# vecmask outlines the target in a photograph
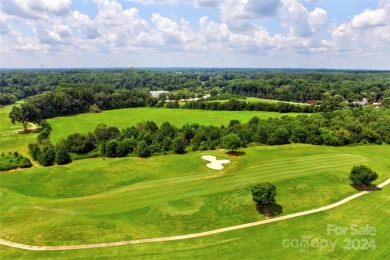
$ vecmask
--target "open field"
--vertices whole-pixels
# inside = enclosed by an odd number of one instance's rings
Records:
[[[283,215],[319,207],[339,200],[356,192],[349,184],[348,173],[353,165],[363,163],[370,166],[380,174],[377,183],[389,178],[390,159],[384,156],[390,152],[390,146],[342,147],[338,148],[303,145],[288,145],[271,147],[254,147],[245,149],[246,155],[238,157],[230,157],[222,151],[194,152],[183,155],[156,156],[146,159],[135,158],[105,159],[100,158],[77,161],[69,165],[46,168],[38,167],[32,169],[1,174],[2,191],[1,218],[1,237],[12,241],[37,245],[62,245],[107,242],[193,233],[265,219],[255,209],[248,187],[260,181],[271,181],[278,187],[277,203],[283,208]],[[229,159],[233,162],[226,165],[223,171],[214,171],[205,167],[206,162],[199,157],[205,154],[213,154],[219,159]]]
[[[255,98],[253,97],[248,97],[244,100],[247,102],[255,102],[272,103],[279,103],[279,102],[291,104],[296,105],[306,105],[308,104],[297,102],[282,101],[270,99]]]
[[[86,133],[93,130],[100,123],[118,127],[120,130],[129,126],[135,125],[139,122],[150,120],[156,122],[159,126],[164,122],[169,122],[177,127],[181,127],[187,123],[190,124],[197,123],[205,125],[215,125],[219,126],[223,124],[226,125],[233,119],[239,120],[243,123],[245,123],[255,116],[260,118],[279,117],[287,115],[286,113],[249,111],[216,111],[200,110],[178,109],[154,108],[131,108],[129,109],[123,109],[106,111],[96,114],[82,114],[73,116],[61,117],[47,120],[53,128],[52,139],[54,143],[61,138],[66,138],[69,134],[78,132],[81,133]],[[298,113],[288,113],[288,115],[294,116]]]
[[[272,104],[283,102],[281,103],[286,103],[296,105],[308,105],[304,103],[296,102],[282,101],[271,99],[266,99],[251,97],[247,97],[244,99],[239,99],[237,100],[244,101],[250,103],[250,102],[254,103],[258,102],[267,103],[274,103]],[[224,103],[230,100],[211,100],[208,102],[219,102]]]

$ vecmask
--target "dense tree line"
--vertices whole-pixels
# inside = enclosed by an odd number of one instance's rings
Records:
[[[23,123],[25,130],[29,122],[38,123],[42,119],[50,118],[58,116],[70,115],[89,112],[99,112],[102,110],[150,106],[154,106],[158,103],[158,98],[152,98],[147,90],[138,89],[136,90],[118,90],[108,87],[98,87],[61,85],[62,86],[52,91],[47,91],[27,98],[24,103],[19,106],[14,106],[11,111],[9,116],[12,123],[19,122]]]
[[[28,144],[28,146],[31,157],[40,164],[44,166],[50,166],[56,163],[60,165],[66,164],[71,162],[71,158],[68,152],[66,147],[60,143],[55,146],[50,142],[50,136],[52,129],[49,123],[44,120],[40,122],[42,130],[37,137],[37,142]]]
[[[116,70],[55,70],[33,71],[1,71],[0,76],[0,105],[8,104],[16,99],[23,99],[49,90],[53,90],[64,84],[79,85],[104,86],[116,89],[132,90],[132,89],[165,90],[170,91],[179,98],[201,97],[205,93],[209,93],[213,96],[220,94],[230,94],[288,101],[325,100],[337,102],[341,100],[359,100],[365,97],[371,102],[388,97],[390,97],[390,72],[356,71],[275,70],[245,69],[178,69],[166,70],[118,69]]]
[[[380,144],[384,142],[390,144],[390,110],[383,109],[365,108],[353,108],[347,107],[341,110],[294,117],[286,116],[279,118],[260,119],[255,117],[244,125],[237,120],[231,120],[228,126],[208,126],[196,124],[187,124],[178,128],[165,121],[160,127],[153,121],[140,122],[135,126],[130,126],[121,130],[113,126],[99,124],[92,132],[85,134],[75,133],[62,140],[55,146],[50,143],[48,134],[45,138],[38,138],[38,142],[29,145],[30,152],[33,158],[44,165],[50,165],[54,163],[60,148],[67,162],[71,160],[66,153],[70,153],[75,158],[79,158],[103,156],[112,157],[122,157],[131,155],[145,157],[155,154],[170,153],[184,153],[185,151],[212,150],[219,148],[225,148],[231,151],[252,144],[280,145],[291,143],[305,143],[317,145],[325,145],[338,146],[356,144]]]
[[[49,118],[64,115],[68,115],[112,109],[123,108],[142,107],[148,105],[153,106],[159,101],[151,97],[149,92],[141,89],[139,90],[115,90],[109,87],[79,87],[72,85],[74,86],[62,86],[53,91],[49,91],[27,98],[26,103],[32,104],[40,110],[43,118]]]

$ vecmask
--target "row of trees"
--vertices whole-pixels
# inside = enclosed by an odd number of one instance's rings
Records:
[[[68,152],[80,157],[94,156],[121,157],[131,155],[146,157],[154,154],[175,152],[182,153],[188,150],[213,150],[219,148],[234,150],[252,143],[258,144],[277,145],[292,143],[305,143],[319,145],[331,145],[335,146],[372,143],[379,144],[383,142],[390,143],[390,111],[367,108],[351,108],[347,107],[342,110],[324,113],[317,113],[310,115],[302,115],[295,117],[285,116],[278,118],[261,119],[254,117],[247,124],[242,124],[237,120],[231,120],[228,126],[208,126],[196,124],[187,124],[179,128],[165,121],[159,128],[154,121],[141,122],[136,125],[120,130],[116,127],[99,124],[92,133],[83,134],[79,133],[72,134],[57,144],[58,147],[63,147]],[[50,134],[43,134],[47,130],[43,130],[38,137],[38,144],[33,144],[42,150],[42,146],[51,146],[46,142]],[[34,159],[40,157],[35,155]]]
[[[69,115],[90,112],[98,112],[101,110],[138,107],[148,106],[153,106],[158,103],[158,99],[152,98],[147,90],[116,90],[109,87],[71,86],[64,85],[53,91],[49,91],[27,98],[25,102],[34,106],[40,111],[42,118],[48,118],[65,115]]]
[[[152,121],[146,121],[131,127],[126,128],[121,131],[115,127],[109,127],[104,124],[99,124],[95,129],[93,133],[83,134],[77,133],[69,135],[66,140],[62,140],[54,146],[50,141],[50,125],[46,123],[44,129],[38,136],[36,142],[29,144],[29,152],[33,159],[37,161],[42,165],[49,166],[55,163],[60,164],[65,164],[71,162],[71,153],[76,158],[95,157],[99,156],[116,157],[124,157],[132,154],[141,157],[147,157],[157,153],[166,153],[173,152],[179,154],[186,153],[186,147],[192,144],[194,150],[199,149],[195,147],[200,145],[200,149],[206,150],[209,147],[203,143],[197,144],[196,137],[193,142],[191,138],[196,136],[196,129],[200,127],[199,125],[186,125],[182,129],[178,129],[167,122],[163,123],[160,128]],[[242,146],[240,138],[235,134],[226,134],[220,141],[220,146],[233,152]]]
[[[37,142],[28,144],[28,146],[31,157],[40,164],[44,166],[50,166],[56,163],[59,165],[69,164],[72,160],[68,151],[66,147],[61,143],[59,143],[54,146],[50,141],[50,135],[52,130],[51,125],[44,120],[40,122],[42,130],[37,137]]]
[[[56,163],[59,165],[69,164],[72,160],[67,150],[64,146],[58,145],[54,146],[49,140],[47,140],[37,143],[30,143],[28,147],[29,148],[29,152],[33,159],[34,160],[38,161],[38,163],[44,166],[50,166]]]
[[[19,122],[23,124],[25,130],[27,130],[27,126],[29,122],[38,124],[41,120],[58,116],[70,115],[91,112],[99,112],[102,110],[150,106],[156,106],[158,99],[151,97],[147,90],[117,90],[107,87],[73,86],[63,85],[53,91],[47,91],[28,98],[19,106],[13,106],[9,116],[12,123]]]
[[[191,97],[199,97],[208,92],[213,96],[224,93],[289,101],[296,101],[303,102],[307,100],[359,100],[364,97],[373,102],[390,96],[390,72],[337,71],[291,70],[228,69],[191,69],[153,70],[123,69],[121,70],[56,70],[34,71],[0,71],[0,105],[4,105],[15,99],[23,99],[46,91],[55,89],[63,84],[103,86],[107,86],[116,89],[138,89],[175,91],[171,95],[177,94],[180,98],[187,99]],[[5,98],[4,94],[11,95]]]

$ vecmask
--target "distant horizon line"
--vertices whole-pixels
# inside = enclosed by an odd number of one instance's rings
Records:
[[[127,67],[121,66],[116,67],[28,67],[20,68],[4,67],[0,67],[0,71],[4,70],[8,71],[17,70],[46,70],[44,71],[53,70],[111,70],[138,69],[151,70],[155,69],[162,70],[170,70],[181,69],[188,70],[192,69],[199,70],[205,69],[222,70],[241,70],[245,69],[250,70],[275,70],[288,71],[286,70],[295,71],[303,70],[310,71],[353,71],[390,72],[390,69],[368,69],[360,68],[362,69],[344,68],[305,68],[283,67],[196,67],[177,66],[167,67],[155,67],[151,66],[139,67],[135,67],[131,66]]]

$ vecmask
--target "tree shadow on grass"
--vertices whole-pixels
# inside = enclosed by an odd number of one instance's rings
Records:
[[[374,184],[368,185],[369,186],[365,185],[361,184],[362,185],[351,184],[350,186],[359,191],[373,191],[380,190],[382,189]]]
[[[260,214],[271,217],[278,215],[280,215],[282,212],[283,214],[283,208],[281,205],[277,204],[276,203],[269,206],[264,207],[261,205],[257,203],[256,206],[256,208],[259,213]]]
[[[40,128],[30,128],[26,130],[22,129],[24,130],[18,130],[17,133],[20,134],[25,134],[34,133],[38,133],[42,131],[44,129]]]
[[[243,151],[229,151],[225,153],[228,154],[230,156],[236,157],[245,155],[246,153]]]

